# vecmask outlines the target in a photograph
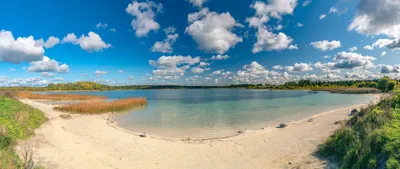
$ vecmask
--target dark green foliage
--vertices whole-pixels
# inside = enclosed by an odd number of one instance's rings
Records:
[[[330,91],[330,89],[345,88],[351,89],[362,88],[378,88],[385,92],[393,90],[397,86],[397,81],[388,79],[386,76],[383,80],[376,79],[374,80],[358,80],[336,81],[320,81],[302,80],[294,82],[288,82],[282,85],[277,85],[265,84],[234,84],[226,86],[191,86],[169,85],[142,85],[120,86],[112,86],[100,84],[93,82],[59,83],[61,84],[50,84],[45,87],[4,87],[0,88],[0,90],[5,91],[66,91],[73,90],[77,91],[82,90],[125,90],[148,89],[199,89],[222,88],[236,88],[259,89],[266,89],[299,90],[323,90]],[[374,93],[377,91],[369,90],[357,90],[354,94],[363,93]],[[347,91],[354,92],[351,90],[347,90],[343,92],[347,94]]]
[[[350,169],[365,169],[386,168],[391,169],[400,167],[400,109],[398,109],[400,105],[400,93],[396,92],[392,98],[388,98],[381,101],[376,105],[371,105],[363,109],[349,120],[346,124],[340,127],[331,137],[326,140],[324,144],[320,146],[318,152],[321,156],[334,158],[341,164],[341,168]]]

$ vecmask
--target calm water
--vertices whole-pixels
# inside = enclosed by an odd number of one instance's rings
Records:
[[[147,132],[155,135],[171,137],[181,137],[204,138],[227,136],[235,133],[239,130],[250,129],[255,129],[283,122],[287,122],[304,118],[311,115],[326,111],[369,102],[374,99],[372,95],[357,95],[333,94],[325,92],[309,93],[306,91],[280,91],[258,90],[234,89],[183,89],[181,90],[142,90],[120,91],[78,92],[80,94],[90,94],[107,96],[111,99],[115,99],[133,97],[146,97],[148,100],[148,105],[128,112],[117,114],[115,118],[118,122],[118,126],[137,132]]]

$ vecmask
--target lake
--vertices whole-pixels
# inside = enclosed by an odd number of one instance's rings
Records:
[[[302,119],[315,114],[327,111],[370,102],[374,99],[373,95],[334,94],[326,92],[310,93],[306,91],[257,90],[239,89],[191,89],[169,90],[137,90],[115,91],[73,92],[67,92],[74,94],[87,94],[107,96],[110,100],[131,97],[146,97],[149,105],[126,112],[116,114],[114,117],[120,127],[136,132],[147,132],[150,134],[166,137],[193,138],[205,138],[220,137],[232,135],[240,130],[251,129],[255,129]]]

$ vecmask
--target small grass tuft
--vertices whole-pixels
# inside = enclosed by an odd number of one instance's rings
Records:
[[[65,105],[53,108],[57,110],[65,112],[83,114],[99,114],[111,112],[118,112],[125,111],[131,109],[135,107],[143,106],[147,104],[147,99],[143,98],[126,98],[128,99],[124,99],[116,100],[108,102],[104,101],[92,102],[82,103],[69,105]]]

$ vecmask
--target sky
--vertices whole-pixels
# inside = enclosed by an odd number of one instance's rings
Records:
[[[400,1],[396,0],[216,0],[61,0],[42,0],[38,1],[18,0],[1,2],[0,11],[0,55],[0,86],[43,86],[53,83],[64,83],[82,81],[92,81],[104,84],[115,85],[165,84],[194,85],[267,84],[281,84],[289,81],[308,80],[318,80],[329,81],[363,79],[374,79],[387,75],[398,79],[400,56]]]

